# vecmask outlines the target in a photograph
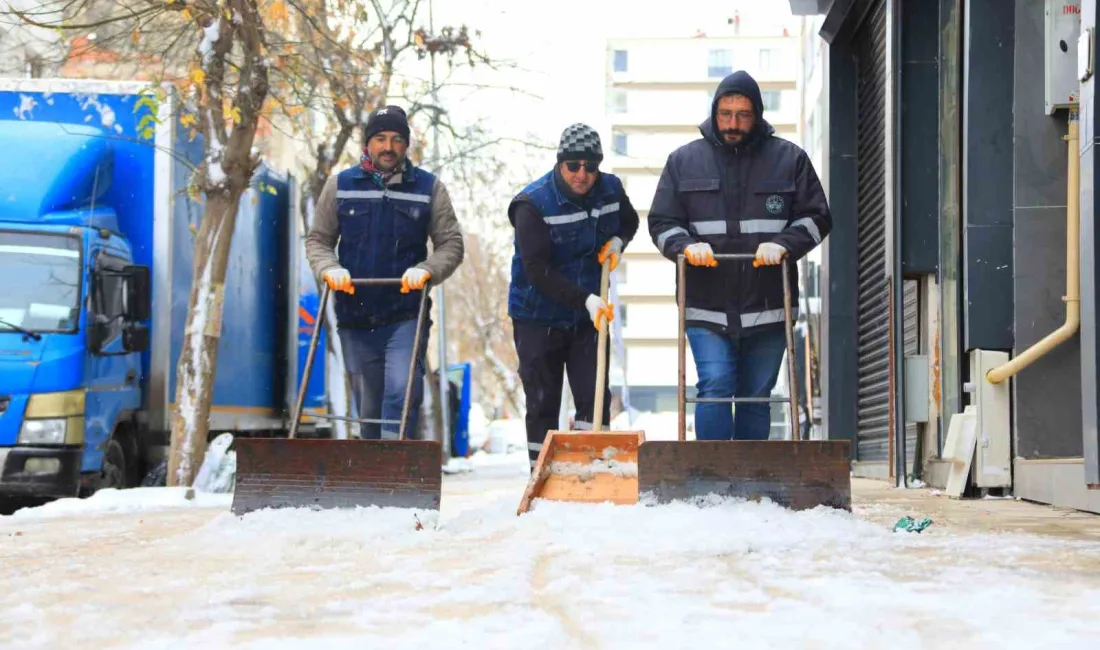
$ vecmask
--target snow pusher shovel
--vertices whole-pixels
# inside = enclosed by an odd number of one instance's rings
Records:
[[[598,336],[595,399],[592,429],[579,431],[548,431],[516,515],[527,512],[536,498],[544,500],[595,503],[610,502],[621,505],[638,503],[637,459],[639,446],[644,440],[644,432],[601,432],[606,380],[608,322],[602,318]],[[609,295],[610,260],[603,262],[601,281],[601,296],[606,304]]]
[[[809,509],[822,505],[851,511],[850,444],[848,440],[804,440],[799,426],[797,380],[794,364],[794,339],[788,262],[782,264],[789,386],[789,397],[687,398],[686,393],[686,260],[682,254],[677,260],[679,326],[678,349],[678,441],[645,441],[638,450],[639,498],[642,503],[666,503],[679,500],[689,501],[712,494],[754,500],[766,498],[784,507],[795,510]],[[770,403],[789,402],[791,440],[733,441],[686,441],[686,407],[688,403]],[[718,260],[749,262],[755,258],[750,254],[721,254],[713,256]]]
[[[306,390],[324,321],[331,288],[324,286],[288,438],[238,438],[234,441],[237,457],[237,469],[232,512],[239,515],[262,508],[306,507],[314,509],[348,508],[360,506],[401,507],[438,510],[441,498],[442,468],[442,450],[440,442],[427,440],[406,440],[407,429],[417,355],[424,333],[427,310],[428,288],[422,290],[401,420],[373,420],[318,414],[313,417],[365,424],[399,425],[398,439],[368,440],[302,439],[296,438],[302,414]],[[400,279],[355,279],[353,285],[400,285]]]

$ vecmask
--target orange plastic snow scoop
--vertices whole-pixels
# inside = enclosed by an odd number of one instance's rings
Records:
[[[599,329],[594,413],[592,431],[552,431],[548,432],[516,514],[527,512],[532,507],[534,499],[575,502],[633,504],[638,502],[638,479],[637,470],[638,448],[644,441],[644,432],[601,432],[606,380],[608,320],[601,318]],[[606,304],[609,292],[610,258],[602,262],[601,296]]]
[[[417,354],[412,355],[400,421],[359,419],[317,414],[313,417],[369,424],[399,425],[398,439],[354,440],[303,439],[296,437],[303,408],[304,398],[326,313],[326,308],[332,289],[326,286],[323,291],[288,438],[236,438],[233,444],[238,459],[232,512],[239,515],[263,508],[303,507],[317,509],[367,507],[398,507],[437,510],[441,502],[442,460],[441,444],[436,440],[406,440]],[[426,329],[428,290],[426,285],[421,296],[414,341],[418,350]],[[352,285],[401,285],[401,279],[354,279]]]

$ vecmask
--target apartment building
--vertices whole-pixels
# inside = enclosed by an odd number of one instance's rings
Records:
[[[606,54],[606,117],[603,132],[610,135],[610,146],[605,146],[606,167],[622,179],[631,200],[643,219],[639,233],[619,266],[616,290],[623,344],[613,358],[611,384],[618,394],[625,382],[630,406],[638,411],[675,412],[677,405],[677,315],[674,294],[674,266],[660,255],[650,239],[646,219],[665,160],[672,150],[698,137],[698,126],[709,114],[713,93],[720,79],[741,68],[751,73],[760,83],[766,118],[781,136],[800,143],[802,112],[799,90],[802,68],[800,53],[800,20],[780,11],[744,19],[737,12],[711,23],[694,37],[608,39]],[[687,383],[692,392],[696,378],[688,350]]]

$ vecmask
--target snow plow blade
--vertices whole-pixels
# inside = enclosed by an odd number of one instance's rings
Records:
[[[438,510],[440,505],[442,475],[440,466],[441,446],[437,441],[276,439],[268,438],[239,438],[234,442],[237,458],[237,473],[232,512],[238,515],[265,508],[302,508],[321,509],[377,506]]]
[[[620,505],[636,504],[638,500],[638,481],[637,466],[639,445],[644,442],[644,434],[640,432],[570,432],[550,431],[546,438],[517,512],[521,514],[530,510],[534,499],[575,502],[596,503],[610,502]]]
[[[410,359],[400,420],[353,418],[329,414],[313,414],[314,418],[340,420],[362,424],[398,427],[396,439],[341,440],[297,438],[306,392],[325,319],[326,307],[332,290],[326,285],[323,290],[287,438],[237,438],[234,442],[237,464],[232,512],[238,515],[265,508],[304,508],[319,509],[379,506],[438,510],[441,498],[442,468],[442,447],[439,442],[428,440],[408,440],[406,436],[410,421],[409,414],[417,357],[413,354]],[[423,287],[413,342],[418,348],[422,343],[426,319],[429,288]],[[352,279],[352,285],[400,285],[400,278],[378,279]]]
[[[849,441],[780,441],[650,441],[641,445],[638,452],[639,501],[646,504],[661,504],[677,501],[690,501],[710,495],[757,500],[768,499],[787,509],[801,510],[824,506],[851,511],[851,493]]]

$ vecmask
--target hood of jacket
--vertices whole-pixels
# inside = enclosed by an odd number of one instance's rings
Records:
[[[733,73],[727,76],[721,81],[714,94],[712,100],[710,116],[700,124],[699,128],[703,137],[710,141],[721,145],[726,144],[715,131],[716,114],[719,101],[722,97],[732,94],[741,94],[749,98],[753,106],[756,120],[753,130],[745,139],[747,143],[774,134],[775,130],[763,117],[763,108],[761,92],[758,84],[750,74],[742,70]]]

